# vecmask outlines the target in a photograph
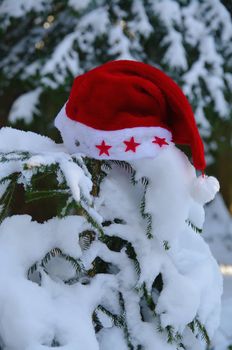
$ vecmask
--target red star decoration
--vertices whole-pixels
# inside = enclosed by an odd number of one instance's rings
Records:
[[[167,143],[165,138],[156,137],[155,135],[155,140],[152,141],[152,143],[157,144],[161,147],[165,145],[168,145],[168,143]]]
[[[135,153],[136,151],[136,147],[140,145],[140,143],[136,143],[134,139],[134,137],[130,137],[132,138],[128,141],[124,141],[124,143],[126,146],[125,152],[131,151]]]
[[[109,150],[112,146],[106,144],[104,140],[103,140],[101,144],[100,145],[96,145],[96,149],[97,148],[100,150],[99,155],[100,156],[104,154],[108,155],[109,157]]]

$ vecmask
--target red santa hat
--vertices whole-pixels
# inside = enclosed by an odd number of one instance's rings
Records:
[[[203,143],[199,134],[191,107],[186,97],[176,83],[169,77],[158,69],[146,64],[134,61],[124,60],[110,62],[91,70],[75,79],[67,102],[56,118],[55,125],[60,131],[64,142],[70,153],[80,153],[96,159],[106,159],[129,160],[156,156],[164,149],[173,143],[187,145],[191,148],[194,167],[203,171],[206,165],[205,163]]]

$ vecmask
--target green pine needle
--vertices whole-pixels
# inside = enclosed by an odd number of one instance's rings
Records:
[[[201,234],[202,233],[202,229],[199,228],[195,225],[188,219],[187,218],[186,222],[195,232]]]
[[[10,210],[10,206],[12,202],[17,182],[19,176],[20,175],[16,173],[6,178],[11,179],[5,191],[0,199],[0,223],[6,218]],[[6,181],[7,181],[5,177],[4,183]]]
[[[68,190],[49,190],[37,191],[30,190],[25,192],[25,202],[28,203],[39,200],[59,196],[66,196],[71,192]]]
[[[163,241],[163,245],[165,249],[165,250],[169,250],[170,248],[169,242],[166,240]]]

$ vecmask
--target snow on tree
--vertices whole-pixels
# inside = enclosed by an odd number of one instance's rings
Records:
[[[89,158],[70,156],[62,145],[56,144],[50,139],[39,135],[7,128],[0,131],[0,172],[1,176],[0,277],[0,348],[10,350],[33,350],[53,347],[89,349],[153,349],[157,347],[163,350],[190,349],[204,349],[218,326],[222,285],[218,267],[201,235],[204,218],[203,203],[197,203],[189,186],[196,177],[195,171],[181,151],[174,147],[164,152],[157,163],[152,162],[152,171],[147,161],[119,162],[93,161]],[[208,161],[219,154],[219,164],[228,159],[230,128],[231,51],[230,46],[232,27],[230,14],[221,1],[138,1],[72,0],[61,2],[51,1],[21,1],[3,0],[0,6],[1,26],[1,68],[2,98],[6,103],[6,109],[0,110],[3,117],[9,116],[9,121],[19,127],[54,136],[51,120],[64,102],[74,76],[110,59],[124,58],[143,61],[164,69],[181,85],[194,106],[198,122],[207,142]],[[26,204],[36,203],[50,211],[41,224]],[[159,193],[160,185],[164,190],[163,195]],[[52,203],[49,208],[43,203]]]
[[[168,117],[162,113],[167,102],[162,96],[154,112],[161,119],[162,127],[134,127],[129,118],[130,128],[125,129],[128,137],[137,130],[136,138],[140,137],[141,144],[135,142],[133,136],[126,144],[125,156],[130,162],[116,160],[123,149],[114,145],[115,156],[105,160],[94,161],[80,155],[86,146],[90,155],[98,149],[101,160],[111,147],[103,143],[91,148],[91,141],[97,142],[109,134],[113,143],[113,133],[117,143],[123,130],[115,130],[101,131],[67,118],[66,111],[75,111],[81,108],[94,106],[99,113],[102,105],[99,93],[104,93],[109,83],[116,88],[118,80],[112,80],[118,73],[121,82],[131,76],[126,85],[129,90],[136,84],[137,90],[131,91],[130,102],[134,109],[133,98],[140,98],[140,105],[147,104],[143,88],[159,83],[163,94],[167,93],[167,99],[172,97],[171,90],[177,98],[183,125],[187,117],[188,123],[184,130],[193,151],[193,161],[200,168],[204,163],[200,139],[185,97],[174,82],[163,73],[144,64],[121,61],[105,65],[75,80],[66,109],[62,109],[56,121],[66,144],[57,144],[46,136],[4,127],[0,132],[1,208],[0,245],[1,269],[0,307],[2,311],[0,327],[1,347],[5,350],[58,348],[73,349],[108,350],[109,346],[116,349],[152,350],[156,347],[166,350],[187,349],[205,349],[219,324],[222,279],[218,267],[207,245],[200,236],[204,220],[204,204],[212,199],[220,187],[213,177],[196,178],[196,171],[187,158],[168,138],[165,121],[175,117],[176,99],[172,100],[174,111]],[[13,206],[17,186],[24,187],[24,198],[26,202],[57,197],[59,205],[55,216],[48,221],[36,222],[30,215],[18,215],[18,207]],[[99,82],[101,72],[106,84],[98,89],[98,98],[90,99],[87,107],[83,97],[89,91],[93,91],[94,78]],[[143,145],[142,152],[157,152],[156,156],[148,157],[147,153],[141,158],[126,153],[130,143],[136,146]],[[124,89],[116,103],[111,105],[112,113],[119,121],[122,112]],[[78,144],[71,136],[80,123],[85,134]],[[152,141],[154,132],[165,133],[168,141],[156,136],[157,140],[167,147],[155,146]],[[69,156],[65,147],[73,147],[73,140],[80,150]],[[172,126],[173,138],[182,127],[177,122]],[[150,94],[159,94],[157,86]],[[199,149],[196,154],[194,146],[197,141]],[[75,97],[76,89],[79,93],[79,101]],[[129,116],[130,104],[125,108]],[[82,87],[82,96],[79,91],[79,83]],[[144,117],[142,113],[139,119],[141,123]],[[50,175],[50,181],[42,181]],[[193,131],[188,135],[188,126]],[[70,140],[66,139],[69,132]]]
[[[1,314],[0,335],[3,349],[48,349],[53,346],[61,346],[65,349],[91,349],[150,349],[156,347],[164,349],[204,349],[202,338],[208,343],[219,323],[220,301],[222,282],[218,267],[200,233],[204,222],[203,206],[194,201],[188,186],[196,176],[194,168],[180,150],[174,147],[164,151],[161,157],[152,160],[138,160],[130,163],[113,161],[102,162],[101,176],[95,181],[100,182],[100,193],[96,198],[91,195],[91,177],[88,169],[90,159],[67,155],[64,147],[41,135],[4,127],[0,132],[1,166],[1,215],[2,223],[0,229],[1,273],[0,304]],[[11,211],[15,188],[21,184],[24,188],[26,202],[56,195],[62,204],[56,217],[39,224],[27,215],[15,215],[5,218]],[[41,177],[50,174],[54,175],[54,188],[44,189],[38,184]]]

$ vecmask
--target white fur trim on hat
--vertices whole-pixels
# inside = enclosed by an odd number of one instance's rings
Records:
[[[67,117],[64,106],[55,119],[55,126],[59,129],[65,145],[70,153],[79,153],[97,159],[104,159],[127,160],[151,157],[156,157],[162,150],[171,145],[172,136],[171,132],[164,128],[158,127],[136,127],[110,131],[98,130],[90,127],[82,123],[73,120]],[[134,146],[134,151],[127,146],[126,142],[130,142],[138,144]],[[105,146],[111,146],[106,148],[107,150],[101,154],[101,149],[103,143],[103,150]],[[160,141],[162,145],[158,145]]]

